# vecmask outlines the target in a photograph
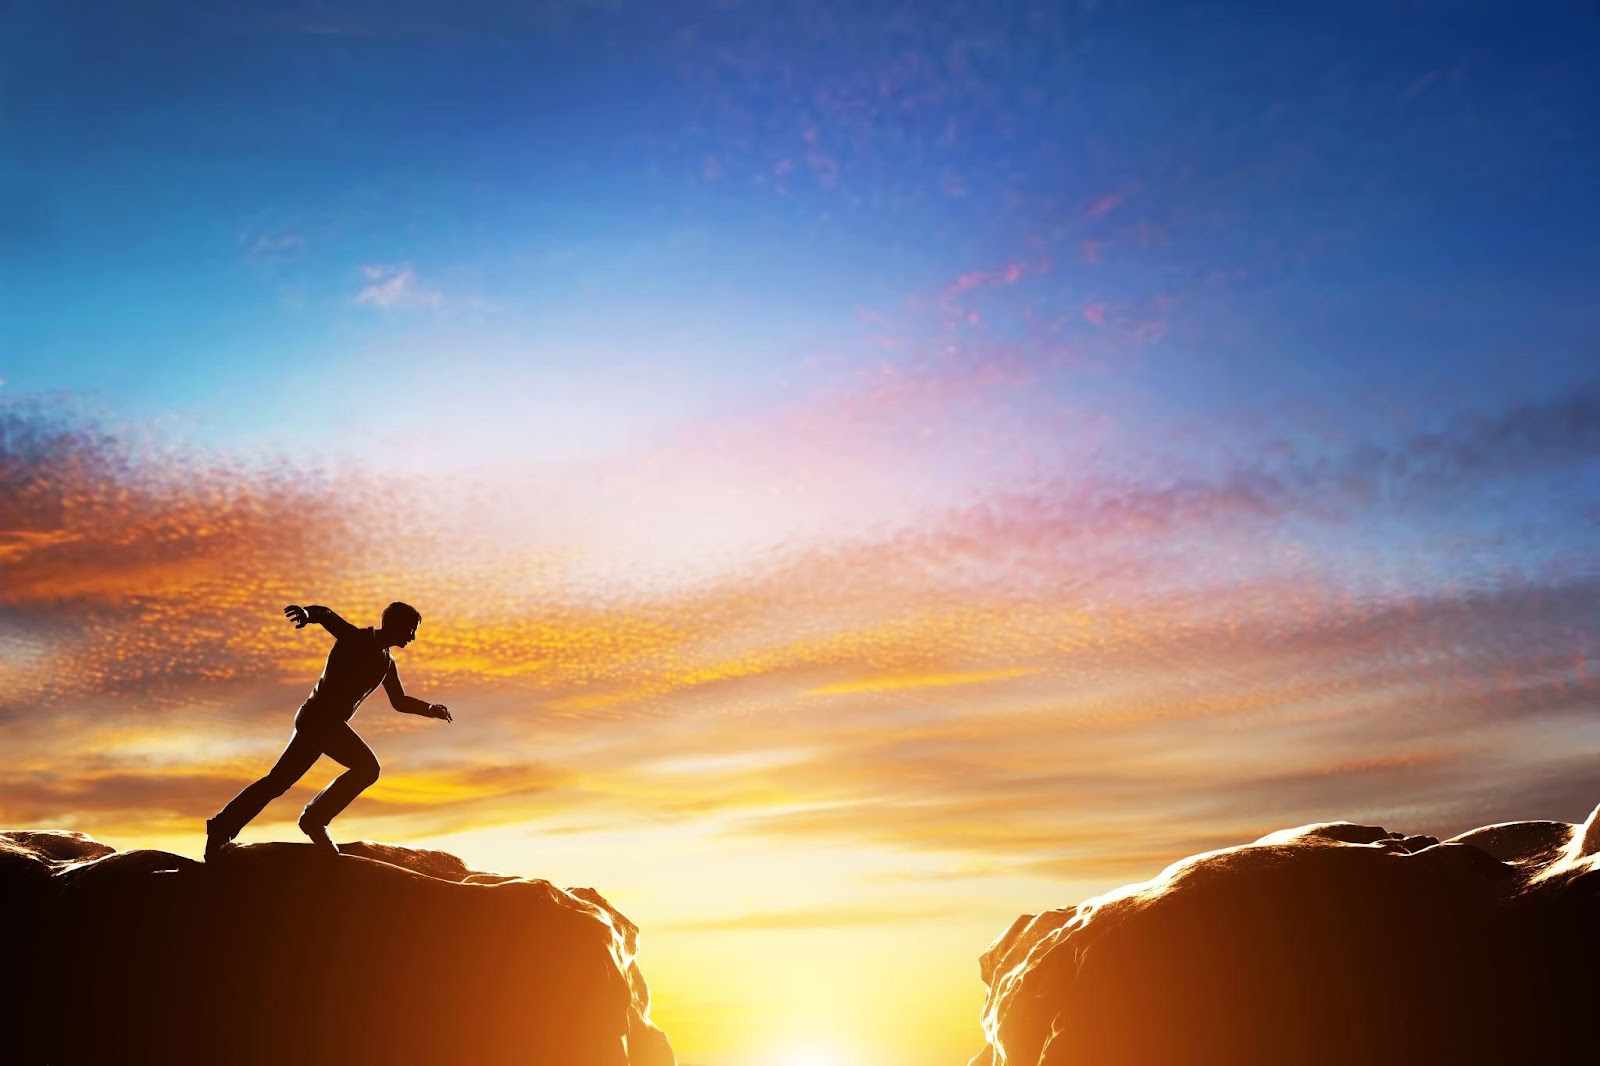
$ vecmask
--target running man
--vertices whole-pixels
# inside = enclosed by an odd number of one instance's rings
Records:
[[[295,729],[285,750],[267,775],[246,787],[206,824],[206,860],[214,859],[269,802],[287,792],[324,753],[347,768],[308,804],[298,820],[299,827],[321,851],[338,854],[327,830],[332,819],[379,777],[380,767],[373,753],[348,723],[361,703],[381,682],[395,711],[452,721],[448,708],[405,695],[389,648],[406,646],[415,638],[421,615],[406,603],[394,602],[384,609],[379,628],[358,628],[325,606],[287,606],[283,612],[300,629],[313,622],[322,625],[335,639],[322,675],[295,716]]]

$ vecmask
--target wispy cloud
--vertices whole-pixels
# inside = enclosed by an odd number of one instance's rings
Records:
[[[1499,498],[1521,481],[1575,485],[1600,447],[1600,406],[1591,387],[1383,441],[1260,450],[1201,467],[1163,450],[1148,467],[1066,469],[840,535],[799,537],[687,582],[658,579],[569,544],[546,559],[523,538],[527,516],[503,495],[462,496],[357,470],[321,471],[174,451],[67,416],[5,408],[0,459],[0,728],[9,752],[0,811],[8,819],[167,827],[218,801],[270,759],[327,646],[316,634],[287,630],[276,613],[285,602],[328,601],[364,621],[402,593],[424,609],[424,636],[401,662],[409,686],[452,703],[459,720],[445,735],[375,709],[362,720],[397,766],[363,810],[413,832],[570,816],[595,825],[673,825],[714,818],[738,839],[852,841],[1030,875],[1136,876],[1162,854],[1299,820],[1407,810],[1430,826],[1489,813],[1478,783],[1495,779],[1509,796],[1550,765],[1555,726],[1593,706],[1598,688],[1594,574],[1558,551],[1489,571],[1451,517],[1467,498]],[[614,520],[655,530],[685,504],[673,464],[752,463],[769,478],[786,430],[781,418],[650,449],[660,495],[632,494]],[[843,435],[854,403],[926,416],[916,391],[888,407],[850,392],[792,417],[807,440],[824,424],[857,464],[890,460]],[[614,467],[570,471],[584,491],[539,482],[540,509],[553,513],[595,501],[595,484],[633,484]],[[1375,537],[1381,565],[1332,566],[1309,547],[1324,530],[1345,546]],[[170,746],[104,734],[107,720],[157,711]],[[1545,797],[1576,804],[1587,787],[1575,777]]]
[[[1116,190],[1095,198],[1086,207],[1084,211],[1085,216],[1091,219],[1096,219],[1104,217],[1110,214],[1123,204],[1129,195],[1127,190]]]
[[[367,282],[353,298],[356,304],[388,311],[397,310],[438,309],[444,306],[445,298],[442,292],[423,283],[410,266],[378,265],[363,265],[359,272]]]
[[[1033,268],[1022,262],[1010,262],[1000,269],[991,271],[983,270],[969,271],[958,276],[944,289],[945,297],[952,297],[981,288],[999,285],[1013,285],[1031,273],[1038,272],[1039,268]]]
[[[1028,676],[1039,672],[1038,668],[1004,668],[1000,669],[915,674],[900,674],[875,676],[834,683],[808,690],[806,694],[812,696],[844,695],[871,692],[895,692],[913,689],[980,684]]]
[[[270,230],[256,233],[245,238],[245,248],[247,257],[254,261],[266,263],[279,263],[292,258],[305,249],[307,241],[300,233],[289,230]]]

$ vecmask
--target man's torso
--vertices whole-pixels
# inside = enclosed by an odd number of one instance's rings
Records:
[[[375,630],[368,626],[336,642],[330,652],[323,672],[301,709],[322,718],[345,721],[352,717],[360,703],[382,682],[392,663],[388,648],[379,644]]]

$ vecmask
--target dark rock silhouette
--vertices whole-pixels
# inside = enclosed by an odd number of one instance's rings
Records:
[[[545,1063],[566,1066],[674,1066],[668,1039],[648,1021],[649,992],[635,963],[638,929],[591,889],[560,890],[548,882],[475,872],[447,853],[368,843],[340,845],[343,855],[327,855],[306,844],[263,844],[232,848],[210,865],[160,851],[117,851],[81,834],[52,831],[0,832],[0,905],[11,920],[7,931],[8,1024],[2,1058],[10,1063]]]
[[[1518,822],[1480,828],[1444,842],[1339,822],[1280,831],[1247,845],[1183,859],[1150,881],[1124,887],[1078,905],[1021,917],[982,955],[981,972],[989,992],[982,1019],[989,1043],[970,1066],[1349,1066],[1587,1061],[1592,1055],[1591,1010],[1600,986],[1594,961],[1600,944],[1600,812],[1584,823]]]

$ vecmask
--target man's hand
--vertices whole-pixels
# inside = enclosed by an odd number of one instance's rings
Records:
[[[284,608],[284,614],[290,620],[296,623],[295,628],[304,628],[310,621],[309,613],[304,607],[297,605],[291,605]]]
[[[428,704],[427,716],[435,718],[448,722],[453,722],[453,718],[445,705],[439,704]]]

